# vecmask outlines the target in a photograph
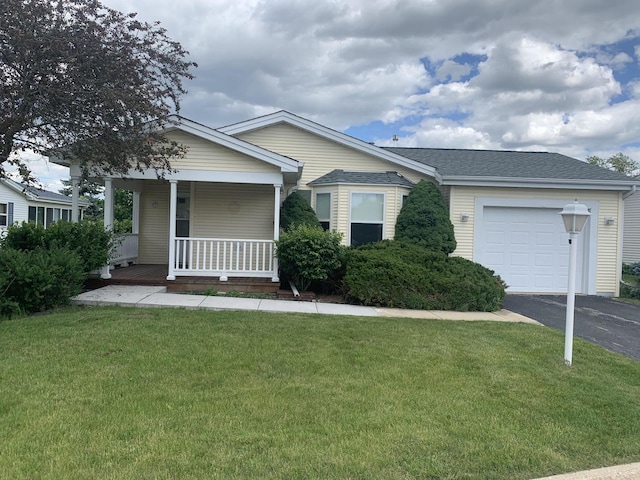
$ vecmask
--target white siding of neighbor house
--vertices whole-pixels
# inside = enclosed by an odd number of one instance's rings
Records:
[[[25,197],[3,183],[0,182],[0,203],[6,204],[10,203],[14,203],[13,221],[20,223],[28,220],[28,201]]]
[[[512,188],[451,187],[451,198],[450,217],[454,226],[457,243],[457,248],[454,254],[472,260],[474,255],[474,210],[477,197],[493,197],[519,199],[560,199],[569,203],[577,199],[584,202],[590,201],[598,203],[598,216],[590,218],[591,228],[597,228],[597,245],[591,245],[591,248],[596,248],[596,289],[598,293],[609,293],[618,294],[622,256],[620,247],[622,239],[622,193],[611,191],[538,189]],[[604,217],[613,217],[615,221],[614,225],[604,225]],[[463,212],[469,214],[469,221],[463,224],[460,219]]]
[[[373,172],[396,171],[415,183],[426,177],[414,171],[358,151],[290,125],[282,124],[276,124],[261,129],[236,135],[241,139],[288,157],[304,162],[305,164],[300,183],[300,188],[309,188],[306,184],[336,169],[340,169],[348,171],[362,171]]]
[[[216,144],[191,134],[180,131],[173,131],[166,135],[170,140],[174,140],[187,146],[188,150],[184,158],[179,158],[171,160],[171,166],[178,171],[182,169],[205,170],[232,172],[279,173],[279,168],[265,162]]]
[[[624,200],[624,225],[623,248],[623,262],[629,264],[640,262],[640,192],[636,192]]]

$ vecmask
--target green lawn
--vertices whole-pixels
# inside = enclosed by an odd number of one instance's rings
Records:
[[[640,363],[575,339],[573,367],[563,365],[563,335],[548,328],[524,324],[430,321],[424,320],[151,309],[87,308],[0,322],[0,479],[202,479],[206,478],[439,479],[522,479],[640,460]]]

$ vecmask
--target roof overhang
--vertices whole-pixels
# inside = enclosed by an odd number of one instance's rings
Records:
[[[233,136],[252,131],[276,124],[283,123],[302,129],[326,139],[361,152],[429,176],[435,178],[437,182],[441,183],[442,178],[435,168],[391,152],[340,132],[329,128],[307,119],[298,116],[286,111],[279,111],[274,113],[217,129],[218,132]]]
[[[499,177],[455,176],[444,176],[442,180],[442,185],[457,186],[484,187],[502,187],[548,189],[598,190],[621,191],[627,191],[632,190],[638,186],[640,182],[635,180],[623,181],[600,180],[578,179],[554,179],[532,178]]]

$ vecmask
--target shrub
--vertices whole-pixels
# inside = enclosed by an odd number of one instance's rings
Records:
[[[51,250],[40,248],[32,250],[20,250],[5,247],[0,249],[0,316],[9,317],[22,313],[29,313],[46,310],[68,303],[70,297],[80,293],[85,276],[83,271],[81,259],[76,253],[64,248]]]
[[[334,231],[323,231],[320,226],[311,226],[304,224],[297,224],[281,234],[280,239],[276,243],[280,269],[287,278],[291,279],[300,291],[306,291],[312,280],[325,280],[336,270],[341,266],[342,234]]]
[[[42,226],[24,222],[20,225],[15,225],[10,227],[3,242],[5,248],[27,251],[32,251],[40,248],[48,250],[66,249],[74,252],[80,257],[83,268],[86,273],[99,268],[107,264],[109,260],[109,254],[115,243],[115,237],[111,232],[105,231],[102,223],[87,220],[76,223],[68,222],[55,222],[46,229]]]
[[[640,276],[640,262],[637,262],[630,265],[629,266],[628,273],[629,273],[635,276]]]
[[[453,226],[449,218],[449,213],[442,194],[435,185],[430,182],[422,180],[413,188],[399,214],[396,221],[395,236],[396,240],[410,243],[448,254],[452,253],[456,247],[456,243]]]
[[[286,198],[281,207],[280,214],[280,225],[283,230],[287,231],[296,225],[320,226],[317,216],[315,212],[307,201],[297,192],[294,192]]]
[[[384,241],[351,250],[348,255],[346,274],[344,280],[345,292],[348,300],[367,305],[401,308],[470,311],[494,311],[501,308],[505,293],[505,284],[492,271],[478,264],[460,257],[449,257],[443,253],[430,250],[403,242]]]

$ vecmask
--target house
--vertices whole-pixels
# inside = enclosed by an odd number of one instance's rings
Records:
[[[0,178],[0,236],[12,223],[33,222],[47,227],[53,222],[62,220],[64,221],[72,221],[72,198],[56,193],[19,183],[9,178]],[[78,200],[78,218],[82,218],[83,211],[89,206],[88,202]]]
[[[635,193],[625,197],[624,204],[624,217],[623,240],[623,254],[622,259],[623,263],[630,264],[640,262],[640,193],[636,192]]]
[[[279,207],[284,197],[297,190],[309,200],[324,227],[342,231],[347,245],[393,238],[396,218],[414,183],[427,179],[439,186],[448,203],[458,245],[455,254],[483,264],[499,273],[513,292],[559,293],[567,290],[568,237],[558,214],[564,205],[577,199],[591,209],[591,218],[579,241],[579,293],[617,296],[620,276],[623,198],[638,183],[622,175],[559,154],[547,153],[377,147],[286,111],[281,111],[217,129],[179,117],[164,133],[189,147],[186,156],[171,163],[178,172],[168,173],[163,181],[152,171],[130,171],[126,178],[105,176],[105,225],[112,225],[113,186],[134,191],[134,231],[138,241],[137,263],[167,265],[167,278],[170,282],[179,276],[266,277],[278,282],[277,259],[274,254],[274,241],[279,235]],[[79,162],[53,158],[58,163],[70,166],[75,193],[80,179]]]

